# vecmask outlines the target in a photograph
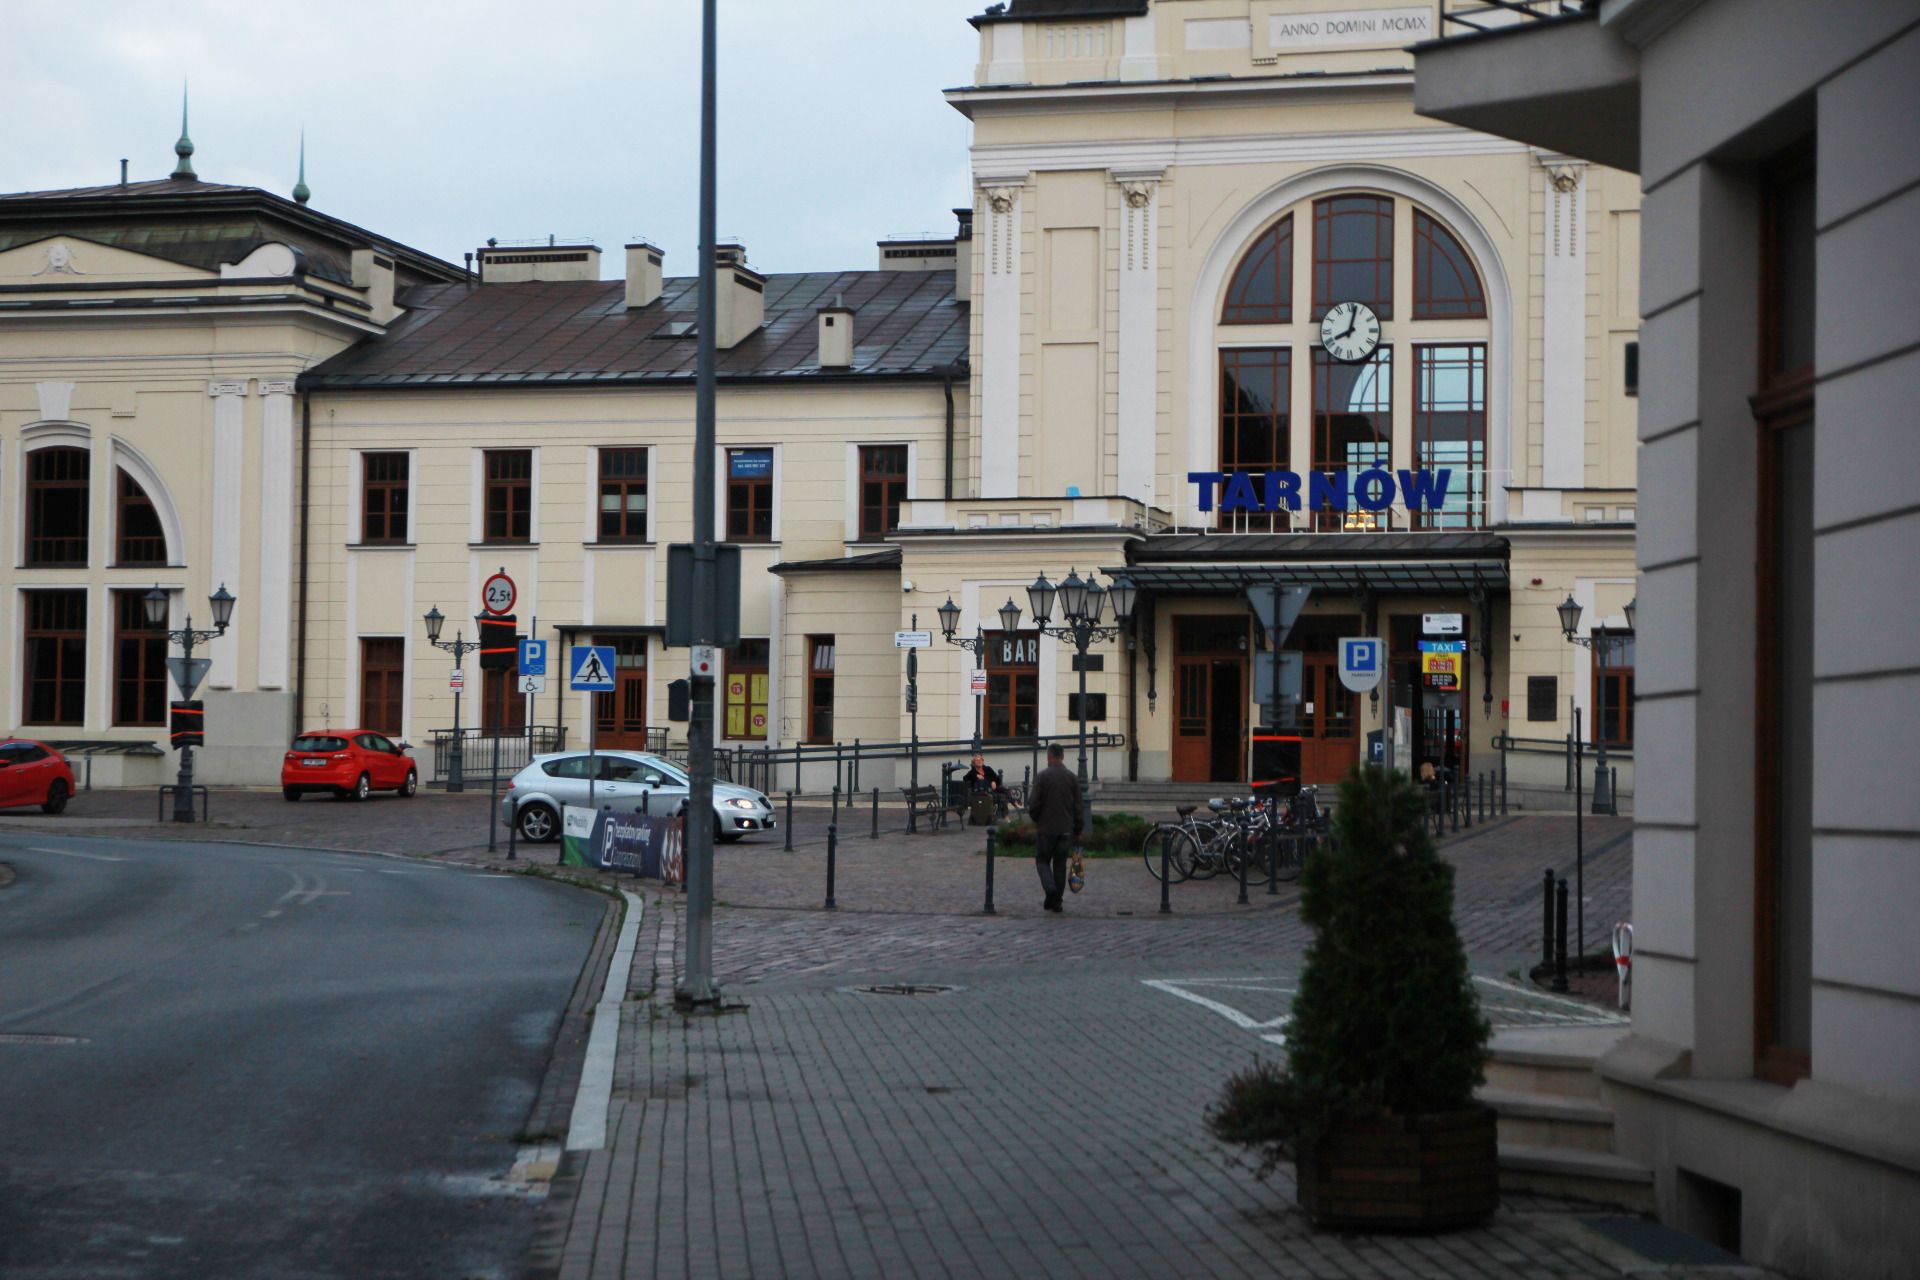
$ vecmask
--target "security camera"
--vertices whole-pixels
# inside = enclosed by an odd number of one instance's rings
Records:
[[[912,580],[902,580],[902,587],[903,593],[911,593],[915,589]]]

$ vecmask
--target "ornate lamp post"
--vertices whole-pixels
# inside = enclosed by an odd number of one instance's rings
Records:
[[[962,649],[973,655],[976,665],[983,664],[987,642],[979,626],[972,637],[956,636],[961,610],[950,598],[937,611],[943,636],[946,642]],[[1009,598],[1006,604],[998,611],[1003,630],[1010,632],[1017,630],[1021,611]],[[982,744],[982,728],[981,723],[983,695],[974,695],[975,714],[971,749],[978,754]]]
[[[1057,588],[1043,574],[1027,589],[1038,632],[1070,642],[1074,647],[1079,678],[1078,715],[1078,764],[1082,825],[1090,832],[1091,810],[1086,728],[1087,716],[1086,657],[1092,644],[1114,639],[1130,624],[1138,591],[1128,575],[1117,575],[1110,588],[1099,585],[1091,572],[1084,582],[1073,569]],[[1063,621],[1055,625],[1051,619],[1056,598],[1062,607]],[[1103,624],[1109,600],[1113,611],[1113,625]]]
[[[194,646],[223,635],[229,626],[236,599],[223,584],[208,599],[215,627],[210,630],[195,630],[189,613],[183,627],[166,631],[167,643],[181,645],[185,660],[182,667],[192,685],[198,687],[192,671]],[[173,821],[192,822],[193,747],[183,744],[175,794]],[[169,594],[156,586],[141,598],[145,616],[150,627],[162,628],[166,622]],[[181,680],[183,696],[190,697],[194,690]]]
[[[1577,635],[1583,607],[1570,596],[1557,609],[1565,638],[1568,642],[1592,650],[1598,664],[1598,695],[1595,717],[1596,758],[1592,810],[1595,815],[1615,813],[1615,803],[1607,764],[1606,675],[1615,646],[1625,647],[1630,636],[1613,634],[1603,631],[1593,636]],[[1628,603],[1623,609],[1630,634],[1634,628],[1637,606],[1637,598]]]
[[[460,669],[465,655],[482,647],[480,641],[466,642],[458,629],[454,641],[443,642],[440,638],[445,618],[435,605],[424,618],[428,638],[431,645],[453,655],[454,669]],[[455,688],[454,714],[447,787],[449,792],[464,792],[463,769],[464,746],[460,719],[461,689]]]

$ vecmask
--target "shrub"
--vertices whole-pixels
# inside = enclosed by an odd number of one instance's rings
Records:
[[[1369,766],[1358,768],[1341,784],[1332,847],[1307,861],[1302,876],[1301,915],[1316,933],[1307,951],[1289,1024],[1285,1067],[1263,1062],[1229,1080],[1207,1123],[1217,1138],[1263,1149],[1265,1172],[1284,1154],[1298,1155],[1341,1118],[1386,1113],[1408,1115],[1465,1109],[1482,1077],[1489,1025],[1480,1012],[1452,915],[1453,871],[1438,855],[1425,823],[1425,797],[1404,775]]]

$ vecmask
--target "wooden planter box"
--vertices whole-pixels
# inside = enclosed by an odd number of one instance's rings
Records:
[[[1315,1226],[1343,1230],[1436,1231],[1478,1224],[1494,1213],[1498,1195],[1496,1116],[1490,1108],[1474,1107],[1466,1110],[1405,1117],[1388,1115],[1340,1121],[1311,1151],[1302,1152],[1296,1161],[1298,1201]]]

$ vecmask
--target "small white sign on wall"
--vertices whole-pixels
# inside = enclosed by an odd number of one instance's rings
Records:
[[[1395,8],[1272,14],[1269,19],[1268,44],[1275,51],[1347,46],[1402,46],[1435,37],[1434,6],[1424,5]]]

